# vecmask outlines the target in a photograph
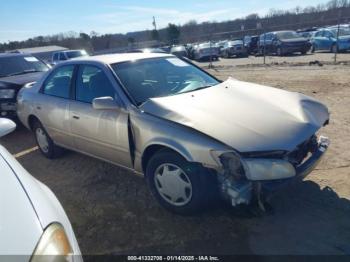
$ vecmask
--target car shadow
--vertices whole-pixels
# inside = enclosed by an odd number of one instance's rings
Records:
[[[99,186],[102,191],[105,184],[109,187],[113,184],[123,192],[106,208],[98,207],[99,198],[103,196],[104,205],[107,201],[105,192],[100,196],[96,191],[95,208],[102,208],[100,226],[99,239],[108,239],[113,242],[115,246],[110,246],[111,254],[221,254],[350,254],[350,220],[350,200],[340,197],[329,187],[322,188],[316,183],[312,181],[306,181],[294,184],[275,195],[271,202],[272,211],[265,213],[252,212],[249,208],[241,206],[233,208],[221,201],[217,201],[211,208],[199,214],[190,216],[181,216],[170,213],[158,205],[149,193],[145,184],[141,178],[135,183],[130,183],[129,179],[120,180],[106,173],[106,177],[101,176],[102,182]],[[120,244],[120,239],[116,241],[116,235],[112,236],[110,230],[104,229],[102,225],[106,220],[111,222],[112,228],[119,228],[119,238],[127,237],[128,245]],[[91,251],[91,239],[84,239],[82,247],[83,253]],[[88,186],[96,186],[96,180]],[[138,197],[134,198],[137,191]],[[91,217],[96,223],[96,218]]]

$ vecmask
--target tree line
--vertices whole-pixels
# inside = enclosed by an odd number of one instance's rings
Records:
[[[259,34],[265,31],[269,31],[284,30],[288,29],[293,30],[310,27],[333,25],[338,23],[349,23],[350,19],[350,0],[332,0],[326,3],[303,8],[297,7],[290,10],[280,10],[272,9],[265,15],[261,17],[257,14],[253,13],[243,18],[221,22],[209,22],[197,23],[194,19],[182,25],[177,25],[169,23],[166,28],[140,31],[123,34],[100,34],[93,31],[89,33],[79,32],[69,32],[46,36],[39,36],[28,39],[24,41],[11,41],[0,44],[0,52],[22,48],[34,47],[50,45],[57,45],[73,49],[85,49],[90,52],[108,49],[132,46],[136,43],[152,40],[160,45],[167,45],[233,38],[238,38],[248,34],[249,35]]]

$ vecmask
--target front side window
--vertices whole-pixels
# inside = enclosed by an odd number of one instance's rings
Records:
[[[59,60],[63,61],[66,60],[67,60],[64,53],[60,53],[59,56]]]
[[[48,77],[44,84],[43,91],[43,93],[49,95],[68,99],[69,97],[70,99],[70,88],[74,70],[74,66],[72,65],[68,65],[70,66],[64,66],[57,69]]]
[[[81,65],[78,71],[76,83],[76,100],[81,102],[92,103],[94,98],[103,97],[110,97],[115,98],[115,92],[113,87],[111,83],[104,72],[99,68],[94,66],[86,65]]]
[[[153,58],[114,64],[113,63],[112,67],[124,86],[137,104],[141,104],[150,98],[174,95],[187,92],[191,92],[197,90],[210,87],[219,84],[217,80],[198,68],[180,59],[172,57],[163,57],[161,58]]]

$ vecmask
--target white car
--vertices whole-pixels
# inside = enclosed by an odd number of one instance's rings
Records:
[[[30,175],[4,147],[0,145],[0,252],[0,256],[9,255],[21,255],[24,261],[40,261],[44,259],[51,261],[74,261],[82,261],[81,253],[71,225],[63,208],[55,196],[48,187],[43,184]],[[12,132],[17,125],[9,119],[0,118],[0,137]],[[56,257],[44,257],[41,255],[53,255]]]

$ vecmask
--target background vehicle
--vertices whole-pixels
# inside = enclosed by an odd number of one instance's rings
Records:
[[[226,42],[224,46],[221,50],[220,56],[227,58],[234,56],[237,57],[247,57],[247,51],[245,48],[242,40],[233,40],[235,41],[230,41]]]
[[[0,117],[16,118],[16,100],[17,94],[20,89],[27,84],[32,83],[38,80],[49,68],[45,63],[36,58],[32,56],[27,54],[10,53],[0,54]]]
[[[0,255],[22,255],[21,260],[26,259],[25,256],[32,261],[43,261],[42,255],[58,255],[66,257],[71,256],[72,261],[82,261],[80,250],[71,225],[60,203],[50,189],[30,175],[5,148],[0,145],[0,168],[1,172],[0,181],[0,208],[1,212],[0,221]],[[5,135],[14,130],[16,126],[13,122],[7,119],[0,118],[0,137]]]
[[[322,29],[318,31],[311,37],[312,51],[324,50],[325,51],[330,51],[334,53],[337,51],[345,51],[350,50],[350,29],[346,27],[340,27],[339,30],[338,42],[337,40],[338,28],[335,27],[331,28]]]
[[[186,47],[184,46],[173,46],[170,51],[170,53],[176,56],[181,57],[188,57],[188,53]]]
[[[284,182],[305,177],[316,165],[328,147],[328,140],[323,138],[318,141],[315,133],[330,120],[327,107],[316,100],[303,95],[231,79],[222,83],[217,79],[194,65],[172,55],[143,53],[97,56],[90,58],[67,61],[55,67],[40,81],[30,88],[22,90],[18,96],[18,114],[23,124],[34,132],[39,149],[49,159],[59,155],[60,147],[68,148],[115,164],[145,175],[151,191],[160,204],[171,211],[183,214],[192,213],[202,208],[219,192],[234,205],[250,203],[252,199],[260,199],[260,192],[252,189],[257,184],[265,189],[271,184]]]
[[[217,60],[219,56],[218,48],[213,44],[211,43],[203,43],[195,46],[194,55],[194,59],[198,61],[205,60],[209,60],[211,57],[213,60]]]
[[[215,42],[215,47],[219,49],[218,50],[219,54],[221,54],[221,51],[222,49],[228,41],[229,40],[223,40],[225,41],[220,41],[216,43]]]
[[[248,54],[256,54],[258,51],[258,46],[259,36],[245,36],[243,40],[245,49],[246,49]]]
[[[298,52],[302,54],[306,54],[310,49],[311,45],[308,39],[304,38],[299,35],[294,31],[279,31],[275,32],[271,32],[264,34],[260,35],[258,44],[259,48],[259,54],[263,54],[265,50],[265,54],[275,54],[279,56],[290,54]]]
[[[60,62],[69,60],[74,58],[83,57],[89,56],[87,52],[84,50],[68,50],[66,51],[62,51],[54,53],[52,57],[52,65],[54,65]]]
[[[168,53],[162,49],[158,48],[145,48],[143,49],[134,49],[126,52],[129,53]]]

